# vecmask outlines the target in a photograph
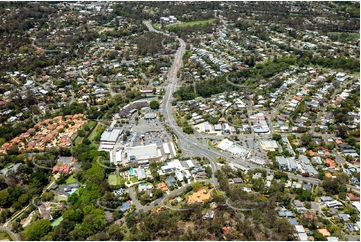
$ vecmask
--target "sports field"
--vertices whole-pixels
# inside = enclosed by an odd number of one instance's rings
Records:
[[[110,174],[108,178],[108,181],[109,185],[115,185],[113,186],[117,185],[120,185],[120,180],[121,180],[119,175],[117,174]]]
[[[196,25],[200,25],[210,23],[214,21],[216,19],[210,19],[208,20],[203,20],[188,22],[183,22],[185,23],[171,25],[173,28],[173,26],[176,27],[184,27]]]

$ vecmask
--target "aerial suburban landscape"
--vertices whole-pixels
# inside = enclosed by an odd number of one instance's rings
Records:
[[[0,2],[0,240],[11,241],[95,240],[100,241],[188,240],[299,241],[360,241],[360,1],[321,2],[231,1],[224,2],[208,1],[152,1],[32,2]]]

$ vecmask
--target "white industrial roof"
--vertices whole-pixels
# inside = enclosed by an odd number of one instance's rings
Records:
[[[157,145],[155,144],[149,144],[151,145],[141,146],[129,147],[127,153],[127,157],[135,156],[136,161],[137,160],[141,160],[155,158],[159,157],[159,155],[157,151]]]

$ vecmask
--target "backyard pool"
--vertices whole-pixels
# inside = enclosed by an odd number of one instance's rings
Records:
[[[70,195],[70,196],[78,189],[72,189],[68,192]]]
[[[134,168],[130,168],[130,175],[134,175],[135,173]]]

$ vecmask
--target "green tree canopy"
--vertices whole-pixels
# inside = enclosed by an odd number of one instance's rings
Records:
[[[39,220],[25,228],[25,232],[24,236],[25,240],[39,240],[48,233],[51,229],[51,224],[49,220],[45,219],[41,219]]]
[[[150,108],[153,109],[159,109],[160,104],[159,103],[158,101],[154,100],[153,99],[150,103]]]

